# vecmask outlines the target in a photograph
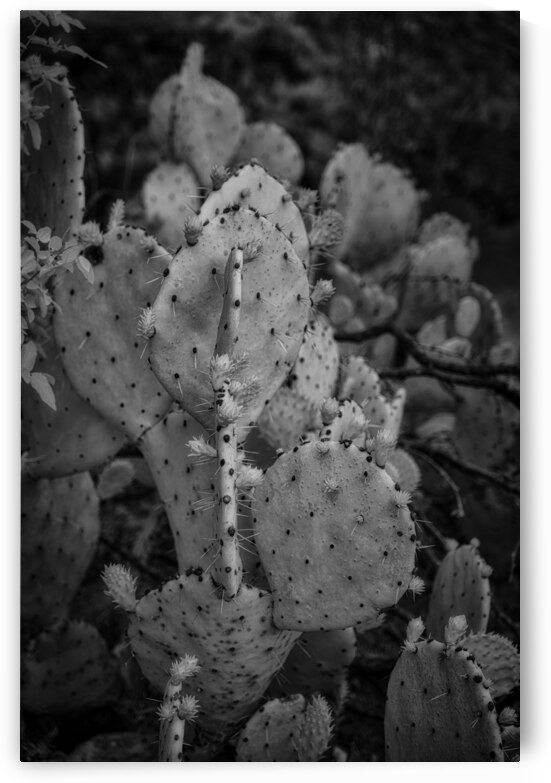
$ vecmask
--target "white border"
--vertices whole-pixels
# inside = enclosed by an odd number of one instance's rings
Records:
[[[551,483],[549,458],[551,366],[549,315],[551,311],[550,247],[551,177],[551,129],[549,119],[549,79],[551,72],[551,8],[544,2],[501,2],[498,7],[479,3],[426,3],[422,10],[521,10],[522,90],[522,275],[523,415],[523,565],[528,574],[523,580],[523,708],[522,773],[530,775],[549,765],[549,694],[550,642],[549,580],[551,549],[547,486]],[[10,779],[54,778],[75,773],[59,764],[35,766],[19,763],[18,685],[19,429],[18,283],[14,260],[18,253],[18,133],[15,122],[18,110],[16,57],[20,6],[4,0],[1,8],[3,101],[5,108],[2,125],[4,160],[2,183],[2,210],[8,231],[5,243],[2,314],[2,325],[8,348],[3,352],[5,371],[0,391],[5,425],[2,458],[3,537],[2,592],[5,619],[1,648],[1,668],[4,684],[0,735],[4,749],[0,762]],[[207,780],[216,773],[226,778],[273,777],[295,774],[324,778],[337,773],[331,766],[315,764],[315,769],[284,770],[264,764],[261,770],[251,765],[188,765],[184,771],[166,767],[162,777],[177,779],[180,775]],[[452,764],[409,766],[403,770],[393,765],[380,764],[371,773],[377,780],[392,780],[400,774],[411,781],[435,777],[451,779],[471,771]],[[151,3],[86,4],[75,2],[58,4],[65,10],[150,10]],[[483,779],[518,777],[518,768],[511,764],[504,768],[486,765],[480,772]],[[116,771],[105,763],[101,770],[85,766],[76,774],[86,780],[100,775],[107,781],[116,780]],[[275,10],[273,4],[216,3],[211,10]],[[327,4],[306,3],[277,6],[277,10],[332,10]],[[356,764],[342,772],[348,779],[370,774],[369,768]],[[205,10],[199,5],[165,3],[155,10]],[[134,764],[130,773],[134,779],[148,779],[152,773],[142,764]],[[382,10],[380,5],[349,3],[344,10]],[[421,10],[416,3],[404,2],[383,10]],[[52,5],[36,1],[26,7],[50,10]]]

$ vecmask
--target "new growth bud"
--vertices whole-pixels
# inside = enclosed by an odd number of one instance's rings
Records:
[[[203,231],[203,225],[201,219],[196,215],[188,216],[184,222],[183,231],[188,246],[192,246],[196,245]]]
[[[107,588],[106,594],[114,601],[116,605],[128,612],[134,611],[137,602],[136,595],[136,585],[137,579],[131,575],[130,571],[122,565],[113,563],[106,566],[101,576]]]

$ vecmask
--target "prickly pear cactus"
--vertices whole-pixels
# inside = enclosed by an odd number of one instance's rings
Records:
[[[171,400],[148,366],[147,354],[147,337],[154,333],[155,327],[149,316],[151,306],[168,270],[169,254],[142,229],[126,226],[117,221],[115,211],[111,224],[98,249],[101,261],[94,266],[94,282],[88,282],[83,276],[62,271],[56,280],[55,297],[58,305],[54,317],[54,333],[65,371],[76,391],[112,424],[134,438],[161,419],[171,405]]]
[[[234,157],[235,163],[248,163],[253,157],[257,160],[277,179],[286,180],[294,186],[299,182],[304,172],[304,159],[297,143],[287,131],[275,122],[253,122],[246,126],[241,143]]]
[[[222,214],[205,224],[195,245],[183,248],[170,265],[170,274],[154,304],[155,334],[151,342],[153,370],[170,394],[204,426],[210,429],[214,426],[213,393],[209,378],[209,368],[217,340],[217,331],[224,300],[224,275],[230,252],[237,245],[244,249],[244,262],[241,299],[230,304],[241,311],[237,349],[247,362],[243,372],[247,377],[254,373],[261,390],[241,418],[240,425],[254,424],[266,402],[284,381],[298,354],[308,318],[309,292],[306,271],[287,240],[270,222],[246,208]]]
[[[82,220],[85,205],[84,184],[83,180],[85,159],[84,148],[84,129],[80,110],[71,86],[63,75],[59,80],[34,86],[33,101],[35,105],[47,107],[42,118],[38,122],[41,137],[40,146],[36,149],[29,132],[24,141],[29,154],[23,157],[23,174],[22,191],[24,216],[37,226],[49,226],[55,236],[66,237],[75,232]]]
[[[321,422],[319,415],[319,407],[325,398],[332,397],[336,390],[338,380],[340,359],[338,346],[334,338],[333,329],[323,314],[318,313],[309,320],[297,358],[285,386],[279,389],[264,408],[258,422],[259,428],[265,439],[277,448],[287,449],[297,443],[300,437],[310,430],[319,429]]]
[[[21,699],[22,706],[32,714],[41,715],[58,715],[83,711],[91,707],[104,706],[117,696],[116,683],[116,661],[109,653],[106,643],[94,627],[81,621],[70,621],[50,630],[42,632],[27,648],[23,653],[21,670],[22,674]]]
[[[57,356],[58,350],[51,336],[40,345],[43,356],[38,358],[35,369],[53,376],[56,401],[56,412],[47,406],[29,384],[22,384],[22,428],[25,447],[24,467],[27,475],[38,477],[58,477],[98,468],[117,453],[126,440],[124,433],[106,421],[81,397],[74,390]]]
[[[334,332],[326,317],[318,312],[314,317],[310,317],[296,361],[289,378],[289,385],[302,396],[308,398],[315,406],[320,405],[323,399],[333,396],[336,390],[339,373],[339,354],[338,345],[334,338]]]
[[[370,157],[362,144],[351,144],[338,150],[326,166],[320,184],[321,207],[335,209],[343,215],[345,223],[343,241],[333,250],[339,259],[343,259],[355,269],[367,269],[381,263],[414,235],[418,223],[420,207],[420,195],[407,175],[391,164],[382,162],[375,157]]]
[[[214,736],[227,738],[256,707],[270,681],[283,664],[298,636],[294,632],[277,630],[271,622],[272,598],[270,594],[245,584],[232,602],[224,602],[209,574],[203,574],[199,563],[195,572],[165,583],[159,590],[149,592],[135,605],[128,631],[132,649],[145,676],[157,690],[163,691],[172,659],[185,654],[196,656],[202,667],[186,688],[200,700],[200,713],[197,718],[197,727]]]
[[[185,573],[188,569],[199,566],[205,571],[217,557],[218,549],[214,526],[214,503],[216,452],[212,447],[208,447],[205,430],[193,417],[180,411],[172,411],[158,424],[146,432],[140,442],[140,448],[150,468],[171,528],[179,573]],[[257,560],[252,543],[248,543],[242,553],[247,572],[254,573],[257,567]],[[251,528],[249,501],[244,495],[239,508],[239,522],[242,528]],[[193,453],[193,441],[198,443],[199,452]]]
[[[308,266],[309,260],[309,239],[300,211],[294,202],[292,196],[285,187],[257,162],[253,161],[234,172],[218,189],[212,191],[204,202],[200,214],[202,221],[211,220],[231,208],[246,207],[266,218],[289,240],[301,261]]]
[[[274,622],[278,627],[304,631],[314,631],[346,628],[375,617],[384,609],[396,603],[406,590],[413,572],[415,552],[415,531],[407,506],[408,494],[396,492],[392,480],[371,456],[348,441],[319,440],[296,448],[279,458],[266,474],[264,483],[255,497],[254,516],[256,545],[274,597]]]
[[[407,266],[398,287],[402,290],[398,325],[409,331],[416,331],[427,321],[445,312],[450,302],[455,302],[458,290],[470,279],[476,256],[472,246],[456,235],[452,234],[439,237],[424,245],[412,245],[409,249]]]
[[[491,633],[470,634],[460,643],[469,650],[475,657],[477,663],[490,683],[490,691],[495,700],[506,695],[520,684],[520,656],[517,648],[511,641],[502,635]]]
[[[307,702],[300,693],[285,699],[274,699],[261,706],[249,720],[240,735],[237,745],[237,761],[246,762],[311,762],[318,761],[328,747],[332,732],[332,717],[330,707],[322,696],[315,696]]]
[[[425,220],[419,228],[416,238],[416,244],[423,245],[429,244],[436,239],[445,236],[455,236],[465,242],[469,241],[469,237],[470,227],[451,214],[447,213],[435,213]]]
[[[353,318],[358,318],[363,326],[369,327],[387,320],[391,318],[398,308],[398,304],[394,295],[385,290],[382,286],[355,272],[346,265],[337,259],[332,259],[329,265],[328,270],[333,280],[338,293],[349,301],[341,303],[342,314],[338,318],[343,325]]]
[[[263,438],[275,449],[289,450],[300,441],[301,437],[306,433],[316,429],[319,413],[317,406],[293,389],[283,385],[274,395],[261,413],[257,423]]]
[[[153,97],[150,106],[150,134],[163,154],[174,160],[187,163],[198,177],[200,184],[206,187],[210,186],[210,173],[214,165],[226,166],[230,162],[239,146],[244,130],[244,114],[238,99],[230,89],[215,79],[203,74],[203,46],[194,42],[188,49],[180,72],[163,82]]]
[[[185,242],[184,231],[184,226],[186,219],[196,214],[199,210],[201,203],[199,196],[199,184],[192,170],[184,163],[179,164],[168,161],[164,161],[149,173],[142,187],[142,199],[144,204],[148,230],[155,234],[164,247],[169,248],[175,252]]]
[[[453,762],[504,761],[500,729],[493,700],[483,674],[471,653],[460,644],[418,640],[424,627],[418,618],[410,622],[405,646],[393,670],[388,684],[385,717],[385,749],[386,761]]]
[[[398,389],[392,397],[387,398],[382,392],[380,379],[378,373],[361,357],[352,356],[348,359],[341,376],[339,395],[342,398],[351,399],[360,405],[363,413],[369,422],[370,433],[374,434],[380,429],[386,429],[396,438],[398,437],[406,403],[406,393],[404,388]]]
[[[44,628],[65,617],[69,606],[93,558],[100,535],[99,500],[90,474],[86,472],[66,478],[32,480],[24,479],[22,484],[21,533],[21,617],[24,628]]]
[[[457,547],[448,553],[438,568],[433,584],[427,619],[427,629],[437,640],[442,640],[449,618],[454,615],[465,615],[471,633],[485,633],[488,624],[491,602],[489,578],[492,570],[479,555],[477,547],[478,542],[474,541],[470,544]]]

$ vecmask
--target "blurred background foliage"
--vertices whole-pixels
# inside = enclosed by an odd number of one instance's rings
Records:
[[[474,278],[495,290],[505,310],[517,315],[516,295],[519,279],[519,153],[520,20],[518,12],[353,12],[345,11],[223,12],[129,12],[71,11],[86,27],[72,32],[73,41],[109,67],[103,69],[88,59],[65,57],[83,111],[87,142],[88,217],[96,217],[115,197],[125,197],[138,189],[146,173],[155,166],[155,153],[147,138],[148,103],[161,81],[178,70],[188,43],[196,39],[205,45],[205,71],[231,87],[240,97],[250,122],[258,119],[278,121],[297,139],[306,158],[305,186],[316,188],[323,168],[338,143],[360,141],[387,160],[410,171],[420,188],[428,192],[425,214],[445,210],[470,223],[483,251]]]

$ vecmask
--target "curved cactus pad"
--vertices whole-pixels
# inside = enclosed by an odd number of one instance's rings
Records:
[[[304,171],[304,160],[300,148],[296,142],[282,127],[275,123],[258,122],[246,125],[244,136],[235,156],[236,163],[244,163],[255,157],[268,170],[272,176],[297,184],[300,180]]]
[[[23,623],[40,627],[46,627],[65,617],[70,602],[74,596],[94,555],[100,532],[99,501],[90,473],[82,473],[68,478],[42,479],[35,481],[24,480],[22,485],[21,572],[21,615]]]
[[[28,475],[39,477],[58,477],[98,468],[117,453],[126,440],[124,434],[106,421],[80,396],[76,393],[69,381],[61,363],[56,357],[57,349],[52,339],[40,346],[45,355],[38,359],[34,369],[51,375],[55,382],[56,412],[47,406],[29,384],[23,384],[21,402],[23,439],[27,450],[25,468]]]
[[[348,441],[340,442],[326,440],[305,444],[282,456],[267,472],[254,504],[255,542],[274,597],[274,622],[278,627],[306,631],[342,629],[375,617],[384,609],[395,604],[406,590],[413,571],[415,551],[415,531],[408,509],[387,473],[373,462],[371,456]]]
[[[141,229],[125,226],[116,226],[105,234],[99,250],[103,260],[94,267],[94,282],[90,283],[81,275],[63,271],[57,279],[55,297],[59,308],[54,315],[54,331],[64,367],[71,382],[79,394],[109,421],[132,437],[138,437],[144,430],[160,420],[171,404],[171,400],[148,367],[143,341],[138,335],[138,319],[143,309],[151,306],[164,278],[169,257],[165,250]]]
[[[84,133],[82,117],[71,86],[65,77],[57,81],[50,81],[36,88],[33,94],[33,104],[47,107],[42,118],[38,121],[41,137],[40,147],[36,149],[29,135],[25,139],[29,157],[23,159],[24,176],[22,189],[24,208],[24,217],[34,223],[36,227],[47,226],[52,229],[52,233],[62,237],[75,230],[81,223],[85,205],[84,184],[83,180],[85,159],[84,150]]]
[[[437,640],[443,640],[445,626],[451,616],[465,615],[469,630],[473,633],[485,632],[488,624],[491,601],[489,579],[491,569],[482,559],[475,546],[470,544],[461,546],[448,553],[438,568],[433,584],[427,619],[427,629]]]
[[[151,342],[153,369],[165,387],[177,401],[208,429],[214,427],[213,392],[208,372],[217,340],[218,326],[224,300],[223,289],[224,273],[231,248],[261,243],[258,256],[243,266],[242,300],[232,304],[241,308],[239,334],[236,351],[247,359],[242,381],[255,374],[260,386],[260,392],[240,419],[242,424],[254,423],[266,402],[283,382],[294,362],[300,347],[308,317],[309,293],[306,271],[284,235],[268,221],[249,210],[228,211],[205,224],[196,244],[181,249],[170,266],[170,273],[154,305],[156,333]]]
[[[203,576],[199,567],[194,572],[164,584],[159,590],[147,593],[138,603],[128,631],[132,648],[144,674],[157,690],[163,692],[173,658],[187,654],[196,655],[202,667],[186,689],[200,700],[200,713],[196,721],[200,727],[215,734],[227,736],[255,709],[269,682],[283,664],[297,637],[294,633],[277,630],[271,622],[272,599],[270,594],[244,584],[234,601],[225,602],[218,595],[212,580],[207,574]]]
[[[257,163],[252,163],[241,168],[226,180],[220,188],[211,192],[201,208],[200,215],[203,220],[211,219],[220,214],[229,206],[247,207],[260,214],[281,230],[291,243],[298,257],[307,265],[309,260],[309,242],[307,233],[300,211],[284,186]]]
[[[308,703],[300,693],[285,699],[273,699],[265,704],[251,717],[240,735],[237,747],[237,762],[313,762],[318,761],[328,746],[332,731],[332,718],[329,706],[322,697],[315,697]]]
[[[394,668],[389,681],[385,714],[385,738],[386,762],[459,762],[504,761],[500,731],[493,702],[482,672],[468,651],[459,646],[455,647],[434,641],[418,643],[403,651]]]
[[[71,621],[54,630],[43,632],[23,655],[21,701],[23,707],[31,713],[39,715],[55,715],[84,711],[91,707],[106,705],[116,694],[115,684],[116,670],[116,660],[110,655],[105,642],[97,630],[89,624],[78,621]]]

